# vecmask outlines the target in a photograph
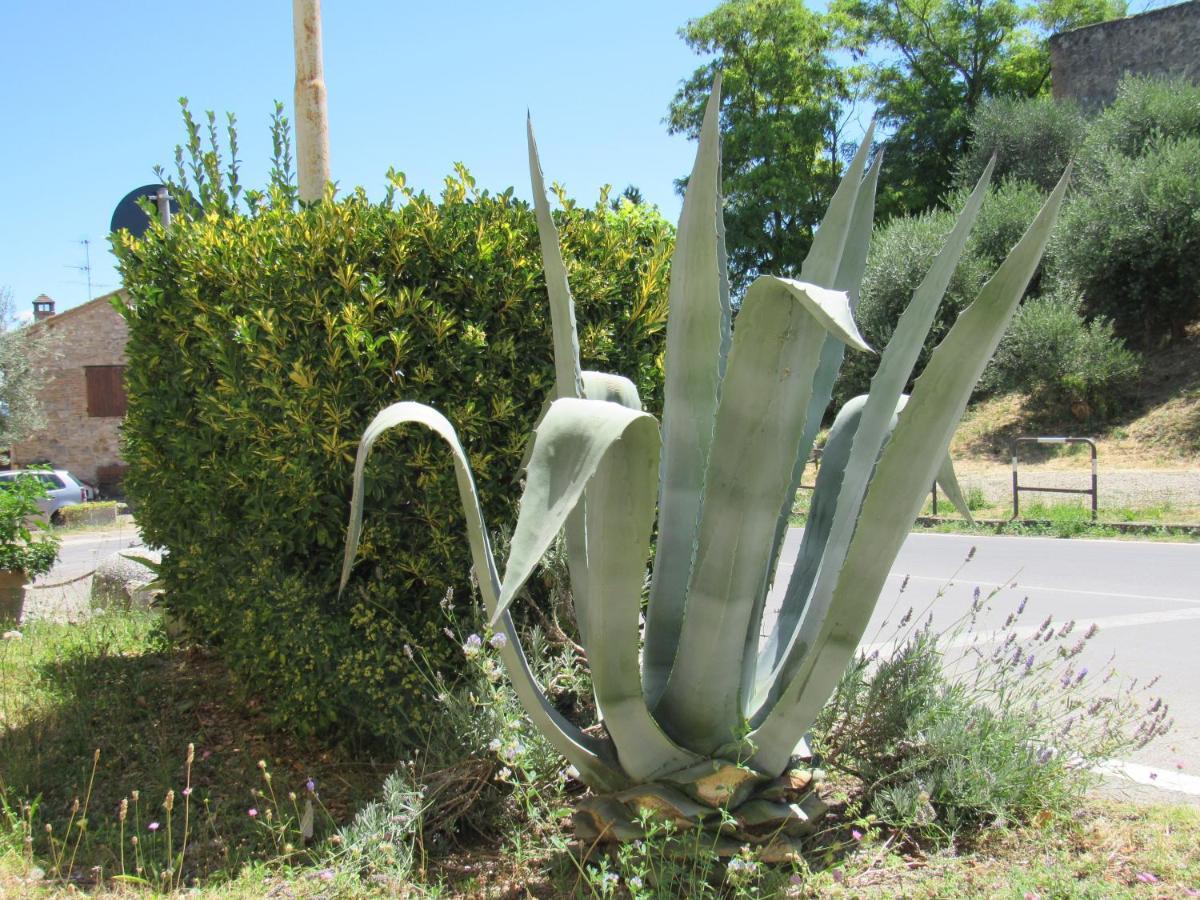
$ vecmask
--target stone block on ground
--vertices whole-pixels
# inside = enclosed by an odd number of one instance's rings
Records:
[[[161,551],[141,547],[115,553],[100,562],[93,574],[91,592],[91,604],[94,609],[127,608],[148,608],[162,590],[151,586],[157,576],[150,567],[130,557],[140,557],[156,563],[161,562],[162,556]]]

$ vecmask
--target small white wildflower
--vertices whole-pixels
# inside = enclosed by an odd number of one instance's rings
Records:
[[[414,658],[414,654],[412,648],[409,644],[403,644],[403,651],[406,657],[410,660]]]
[[[495,650],[503,649],[507,643],[507,636],[502,632],[497,632],[490,638],[489,643]]]
[[[641,889],[643,886],[643,881],[641,877],[636,875],[629,878],[628,882],[630,887],[637,889]]]
[[[447,637],[453,640],[455,636],[449,627],[443,627],[442,631]]]
[[[493,738],[488,745],[488,750],[494,753],[499,751],[503,743],[497,738]]]
[[[482,640],[478,634],[471,634],[467,639],[463,647],[463,651],[467,658],[473,658],[479,654],[482,648]]]
[[[508,781],[512,774],[512,771],[507,767],[502,767],[497,773],[496,778],[500,781]]]

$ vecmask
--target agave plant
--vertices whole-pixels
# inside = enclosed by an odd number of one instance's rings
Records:
[[[530,128],[530,171],[551,308],[556,388],[532,435],[521,502],[503,578],[498,572],[468,461],[450,422],[429,406],[403,401],[381,411],[366,430],[358,450],[342,585],[351,571],[360,535],[364,466],[375,440],[389,428],[416,422],[441,435],[452,451],[479,588],[494,629],[507,635],[501,652],[511,681],[530,718],[594,790],[575,813],[576,832],[586,841],[638,838],[644,815],[662,815],[679,826],[712,827],[719,847],[761,842],[768,857],[787,855],[822,810],[803,738],[855,652],[893,561],[935,478],[963,505],[947,458],[952,431],[1037,265],[1064,194],[1066,175],[1015,248],[935,351],[908,399],[902,393],[986,191],[992,167],[985,172],[884,350],[870,391],[838,412],[827,440],[802,542],[786,579],[779,559],[794,497],[847,346],[868,352],[851,314],[865,266],[880,159],[866,172],[870,130],[836,191],[797,280],[762,275],[746,290],[733,330],[719,187],[718,81],[710,98],[680,220],[670,276],[663,423],[642,411],[636,387],[620,375],[581,371],[572,300]],[[534,677],[511,618],[510,605],[558,534],[564,532],[579,633],[587,655],[600,723],[584,731],[550,705]],[[657,520],[657,540],[643,626],[642,613],[651,540]]]

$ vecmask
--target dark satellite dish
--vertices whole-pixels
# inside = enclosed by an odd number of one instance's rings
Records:
[[[139,204],[139,200],[144,198],[154,204],[159,189],[166,186],[159,184],[148,184],[129,192],[118,204],[113,213],[110,225],[110,231],[115,232],[121,229],[127,230],[135,237],[141,237],[149,226],[150,220]],[[178,200],[171,196],[169,203],[171,214],[176,215],[179,210]]]

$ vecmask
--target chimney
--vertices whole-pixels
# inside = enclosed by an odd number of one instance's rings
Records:
[[[55,301],[43,293],[37,297],[33,302],[33,306],[34,322],[40,322],[55,315]]]

